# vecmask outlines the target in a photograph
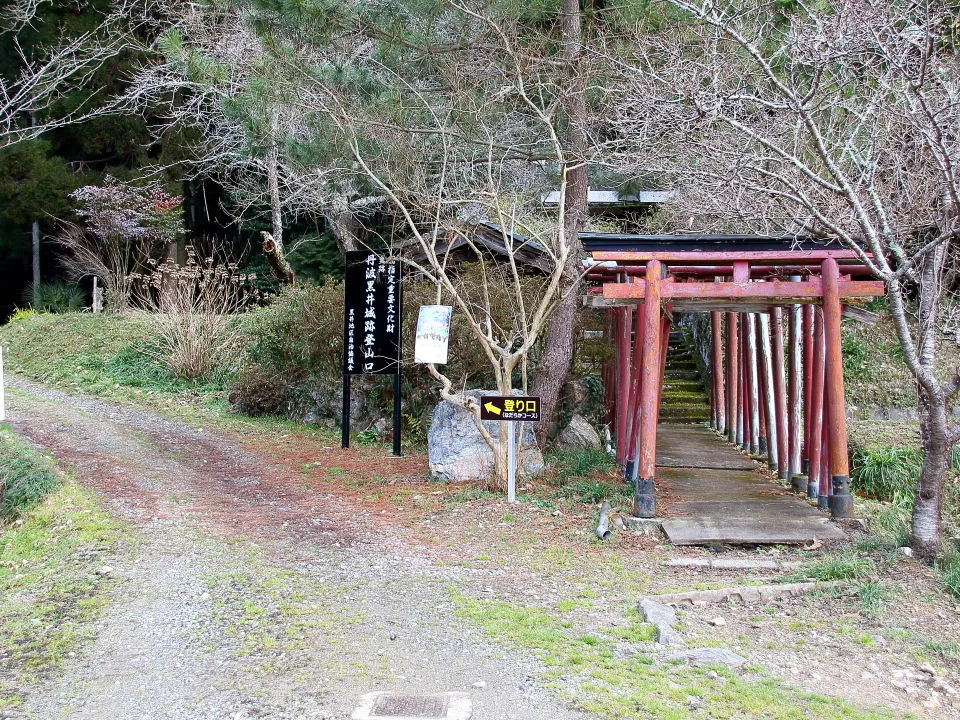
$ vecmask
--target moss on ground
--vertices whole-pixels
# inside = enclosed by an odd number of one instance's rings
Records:
[[[533,651],[545,665],[544,678],[548,686],[578,708],[605,717],[632,719],[682,720],[700,718],[797,720],[812,717],[822,720],[874,720],[909,717],[893,709],[858,708],[845,701],[792,688],[764,675],[762,668],[752,667],[737,671],[722,667],[697,669],[670,662],[658,662],[649,645],[650,634],[640,622],[631,622],[631,629],[585,634],[576,629],[573,622],[540,609],[493,600],[483,600],[455,592],[451,593],[458,616],[482,628],[493,639],[501,644]]]
[[[103,511],[92,493],[68,480],[22,518],[0,529],[0,690],[0,708],[16,708],[24,701],[24,693],[91,637],[91,621],[98,617],[107,603],[114,579],[96,572],[115,551],[127,530]]]

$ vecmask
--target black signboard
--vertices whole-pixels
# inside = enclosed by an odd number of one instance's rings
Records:
[[[502,396],[482,396],[481,401],[481,419],[499,421],[540,421],[540,397]]]
[[[345,284],[343,371],[345,375],[362,374],[380,374],[397,375],[400,371],[401,271],[399,262],[384,262],[377,254],[367,251],[351,251],[346,253]]]

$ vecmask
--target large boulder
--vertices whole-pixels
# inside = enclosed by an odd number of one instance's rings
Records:
[[[493,476],[495,466],[493,453],[478,430],[472,413],[448,401],[441,401],[435,408],[428,436],[428,456],[431,475],[437,479],[452,482],[460,482],[487,479]],[[517,473],[518,477],[540,473],[544,467],[543,457],[535,438],[531,423],[518,423],[517,433],[520,438]],[[499,437],[499,421],[484,421],[487,432],[495,439]],[[464,394],[476,398],[500,394],[494,391],[470,390]]]
[[[567,426],[561,432],[557,438],[557,444],[563,448],[591,448],[602,449],[603,445],[599,435],[591,424],[579,414],[574,414]]]

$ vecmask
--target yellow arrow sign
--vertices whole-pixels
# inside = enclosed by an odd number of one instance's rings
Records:
[[[502,409],[490,402],[486,402],[484,406],[487,411],[493,413],[497,415],[502,415]]]

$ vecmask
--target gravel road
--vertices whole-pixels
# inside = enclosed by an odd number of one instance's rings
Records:
[[[385,528],[334,497],[319,498],[300,488],[285,472],[217,434],[141,410],[68,394],[13,378],[7,422],[72,468],[78,480],[101,494],[112,513],[133,523],[135,540],[113,560],[110,572],[122,579],[108,608],[97,624],[94,640],[42,685],[29,691],[25,707],[8,717],[98,719],[276,718],[347,719],[362,694],[377,690],[412,692],[470,691],[476,720],[560,720],[587,717],[561,706],[536,684],[537,659],[518,651],[492,645],[456,618],[450,590],[481,591],[471,570],[436,561],[431,550],[407,539],[400,528]]]

